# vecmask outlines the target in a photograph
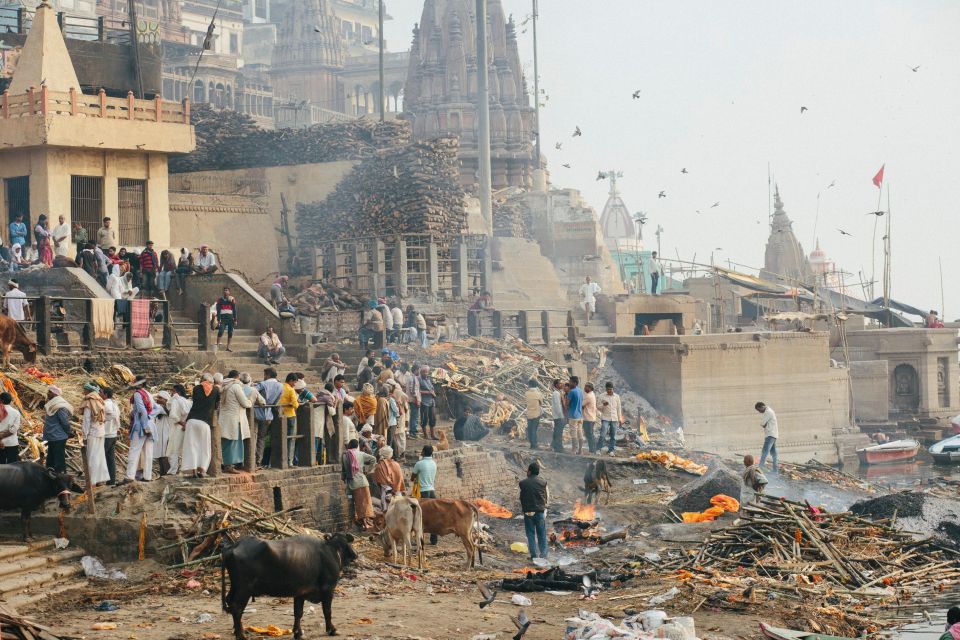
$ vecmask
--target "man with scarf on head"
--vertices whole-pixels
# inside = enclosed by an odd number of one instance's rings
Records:
[[[253,403],[244,392],[239,371],[230,370],[223,382],[221,389],[221,402],[218,417],[221,431],[222,469],[225,473],[234,474],[241,472],[244,459],[244,449],[243,440],[250,438],[249,422],[246,416],[246,409],[251,408]]]
[[[62,396],[61,389],[51,384],[47,389],[47,397],[44,407],[43,439],[47,443],[46,466],[61,474],[66,472],[65,450],[66,444],[71,432],[70,418],[73,413],[73,408]]]
[[[373,510],[369,484],[364,472],[364,467],[376,463],[376,458],[359,450],[359,441],[352,440],[348,443],[347,448],[342,457],[342,477],[353,498],[354,510],[354,523],[364,531],[372,527]]]
[[[178,383],[173,385],[173,391],[166,407],[168,417],[170,421],[170,431],[165,452],[169,465],[168,473],[175,476],[180,470],[187,417],[192,406],[185,387]]]
[[[154,458],[158,463],[160,476],[170,474],[170,465],[167,450],[173,427],[169,414],[169,403],[171,399],[170,393],[166,391],[161,391],[154,396],[154,406],[151,415],[155,425],[154,438]]]
[[[153,462],[153,453],[155,438],[155,427],[152,416],[154,408],[154,403],[149,392],[145,389],[146,379],[143,375],[137,376],[133,384],[129,388],[133,390],[131,398],[131,409],[129,435],[130,441],[127,463],[126,476],[124,484],[134,481],[142,459],[142,479],[148,482],[152,480]]]
[[[80,404],[80,410],[82,414],[82,432],[85,442],[85,449],[90,477],[90,483],[95,486],[105,485],[111,479],[107,466],[104,447],[105,427],[106,418],[104,400],[101,395],[99,386],[91,381],[83,385],[85,395]]]
[[[391,497],[403,495],[405,488],[402,468],[393,458],[394,450],[389,446],[385,446],[378,450],[379,461],[376,466],[373,473],[373,480],[379,486],[381,506],[382,511],[386,513]]]
[[[206,473],[209,466],[212,454],[211,441],[211,427],[214,411],[219,403],[220,391],[214,385],[214,377],[209,373],[204,373],[201,378],[201,382],[194,386],[192,404],[186,420],[183,444],[183,452],[181,466],[182,471],[190,477],[203,477]]]
[[[357,426],[362,428],[363,425],[369,424],[372,429],[377,408],[377,400],[375,394],[373,384],[367,383],[362,386],[361,394],[355,398],[355,410],[357,418]]]
[[[960,607],[953,606],[947,612],[947,623],[945,632],[940,636],[939,640],[960,640]]]

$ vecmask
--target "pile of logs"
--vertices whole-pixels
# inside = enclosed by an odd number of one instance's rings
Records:
[[[466,214],[463,189],[459,183],[458,138],[443,137],[383,151],[362,161],[340,182],[335,191],[322,202],[297,205],[297,233],[302,246],[314,246],[328,241],[400,234],[426,234],[440,240],[456,237],[466,226]]]
[[[249,116],[230,110],[217,110],[205,105],[199,105],[191,109],[191,120],[196,130],[197,148],[193,153],[170,158],[169,171],[175,173],[205,170],[222,170],[360,159],[372,156],[376,151],[406,144],[411,140],[409,123],[399,120],[384,122],[363,119],[316,125],[302,129],[288,129],[268,130],[258,128]]]
[[[360,310],[363,306],[362,301],[345,289],[323,281],[311,285],[290,299],[290,303],[296,308],[299,315],[313,317],[317,316],[319,312],[324,311]]]
[[[493,227],[494,235],[498,237],[530,238],[530,210],[525,202],[514,194],[506,197],[495,197],[493,204]]]
[[[62,640],[70,636],[59,636],[46,626],[18,615],[15,611],[0,603],[0,636],[5,640]]]

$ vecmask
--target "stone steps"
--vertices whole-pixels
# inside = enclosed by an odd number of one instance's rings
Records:
[[[0,600],[15,607],[27,605],[60,592],[85,586],[87,582],[84,577],[80,558],[85,555],[82,549],[70,548],[63,550],[55,550],[51,541],[34,545],[20,544],[0,544]]]

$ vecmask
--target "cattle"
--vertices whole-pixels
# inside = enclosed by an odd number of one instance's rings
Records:
[[[403,554],[403,565],[407,564],[407,553],[411,540],[411,532],[413,536],[413,543],[418,562],[418,568],[423,568],[424,554],[422,539],[423,535],[423,518],[421,506],[417,499],[409,497],[398,496],[393,498],[385,515],[385,525],[380,534],[385,558],[389,551],[395,564],[397,560],[397,544],[401,546]]]
[[[10,367],[9,357],[11,349],[16,349],[22,353],[26,362],[31,364],[35,362],[37,357],[37,344],[28,338],[23,328],[19,323],[8,316],[0,315],[0,350],[2,350],[2,361],[4,369]]]
[[[590,461],[587,467],[584,476],[584,496],[586,504],[590,504],[596,500],[600,491],[604,491],[606,495],[604,505],[609,503],[611,485],[605,461],[601,459]]]
[[[476,506],[466,501],[440,498],[422,498],[420,502],[423,520],[423,533],[441,536],[453,533],[461,539],[467,553],[467,559],[466,568],[475,568],[475,555],[479,555],[480,564],[483,565],[482,554],[479,544],[479,529],[480,525],[479,512]]]
[[[79,490],[66,473],[60,473],[33,462],[19,462],[15,463],[0,465],[0,510],[20,510],[23,540],[31,538],[30,518],[33,511],[37,510],[50,498],[57,497],[61,508],[69,511],[71,489]]]
[[[222,551],[221,582],[222,609],[233,616],[235,640],[245,639],[241,617],[250,599],[261,595],[294,598],[294,639],[299,640],[303,635],[301,624],[305,600],[315,603],[321,602],[327,635],[337,635],[331,617],[331,609],[334,592],[343,568],[359,557],[351,545],[354,539],[352,535],[337,533],[324,539],[303,535],[280,540],[265,541],[252,536],[246,536]],[[225,571],[230,577],[230,591],[226,592]]]

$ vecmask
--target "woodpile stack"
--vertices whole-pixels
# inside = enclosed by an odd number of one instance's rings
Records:
[[[21,616],[11,608],[4,604],[0,604],[0,636],[5,640],[60,640],[67,636],[59,636],[46,626]]]
[[[493,200],[493,230],[495,236],[502,237],[531,238],[530,227],[530,213],[529,208],[523,200],[515,195],[507,197],[498,197]]]
[[[267,130],[258,128],[249,116],[229,110],[218,110],[202,105],[191,109],[191,120],[196,130],[197,148],[191,154],[170,158],[169,171],[175,173],[208,170],[223,170],[362,159],[372,156],[376,151],[407,144],[411,138],[409,123],[399,120],[384,122],[363,119],[316,125],[302,129]]]
[[[428,234],[439,240],[450,239],[458,235],[466,226],[466,214],[463,189],[459,184],[458,139],[454,137],[444,137],[379,152],[373,157],[363,160],[343,179],[332,194],[322,202],[298,205],[296,223],[301,246],[313,246],[334,240],[401,234]]]
[[[313,284],[294,296],[289,302],[296,308],[299,315],[314,317],[321,311],[361,310],[362,306],[362,301],[348,291],[342,288],[323,281]]]

